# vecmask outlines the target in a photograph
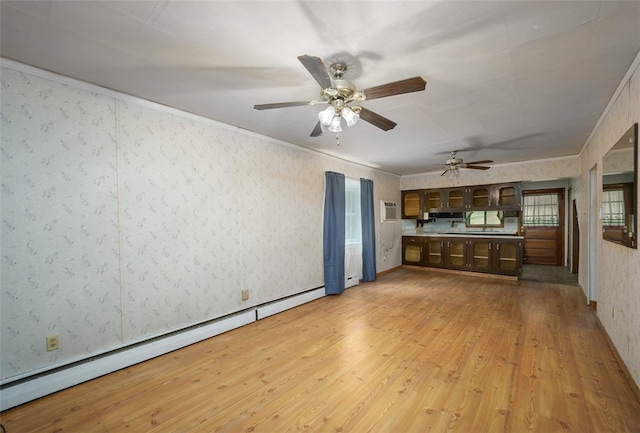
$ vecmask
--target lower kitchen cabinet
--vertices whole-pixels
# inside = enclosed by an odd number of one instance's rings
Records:
[[[518,239],[510,239],[455,237],[411,236],[403,236],[403,264],[479,272],[518,276],[522,269],[522,241]]]
[[[467,267],[468,256],[467,251],[467,241],[462,238],[447,238],[446,243],[446,268],[451,269],[456,269],[465,270]]]
[[[492,251],[493,241],[489,239],[474,239],[468,241],[469,255],[468,266],[469,270],[480,272],[492,272]]]
[[[444,253],[445,249],[444,240],[443,238],[431,237],[425,237],[423,243],[424,241],[424,248],[423,248],[425,252],[424,265],[432,267],[445,267],[445,257]]]
[[[422,253],[423,237],[406,237],[406,236],[402,238],[403,264],[418,265],[423,265],[423,260]]]
[[[522,241],[518,240],[494,240],[494,251],[493,272],[506,275],[520,275],[522,270]]]

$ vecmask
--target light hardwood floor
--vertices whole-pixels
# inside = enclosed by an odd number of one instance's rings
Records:
[[[507,281],[403,269],[381,277],[378,281],[348,289],[343,295],[324,298],[155,359],[1,413],[1,420],[9,433],[68,432],[283,432],[304,430],[318,432],[640,432],[640,403],[634,396],[606,342],[606,338],[577,286]]]

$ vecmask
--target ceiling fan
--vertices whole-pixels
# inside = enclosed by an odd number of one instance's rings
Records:
[[[456,158],[456,150],[451,151],[452,158],[445,161],[445,164],[447,167],[441,176],[449,172],[457,173],[460,168],[472,169],[481,170],[486,170],[490,168],[490,167],[477,164],[482,164],[493,163],[493,160],[486,160],[476,161],[465,163],[462,158]]]
[[[327,68],[321,58],[307,55],[298,56],[299,60],[321,86],[321,100],[301,101],[261,104],[255,105],[254,109],[260,110],[310,105],[327,104],[327,108],[318,114],[318,122],[309,136],[314,137],[322,135],[322,124],[330,131],[338,133],[342,130],[341,117],[345,120],[348,127],[353,126],[360,118],[385,131],[392,129],[396,126],[396,123],[378,114],[359,105],[350,105],[353,101],[357,104],[364,101],[406,93],[421,91],[425,90],[426,82],[423,78],[419,76],[358,91],[353,83],[342,78],[347,70],[347,65],[343,63],[336,63]]]

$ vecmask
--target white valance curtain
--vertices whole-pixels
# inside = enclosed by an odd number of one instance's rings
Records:
[[[612,189],[603,191],[603,224],[606,226],[624,226],[625,222],[624,189]]]
[[[528,194],[523,196],[523,226],[558,226],[560,222],[559,219],[559,209],[558,194],[555,193],[551,194]]]

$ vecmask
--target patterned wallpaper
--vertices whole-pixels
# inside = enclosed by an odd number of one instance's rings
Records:
[[[56,361],[61,352],[45,352],[46,335],[59,334],[64,351],[69,357],[113,347],[121,342],[121,311],[119,267],[116,140],[113,99],[3,68],[0,82],[2,87],[1,214],[2,225],[1,238],[1,324],[2,377],[6,378]]]
[[[622,358],[636,383],[640,385],[640,285],[640,251],[603,241],[601,228],[598,224],[595,254],[597,262],[595,288],[597,295],[597,313],[599,318]],[[577,198],[580,218],[580,250],[579,283],[587,292],[589,285],[588,250],[589,171],[596,166],[598,181],[598,207],[602,199],[600,194],[603,156],[635,122],[640,122],[640,71],[635,61],[636,68],[617,96],[613,99],[613,103],[600,124],[593,132],[580,157],[580,181]],[[637,185],[638,191],[640,198],[640,185]]]
[[[349,177],[374,179],[374,200],[400,201],[399,177],[258,136],[209,120],[38,71],[25,66],[2,68],[1,215],[0,371],[4,381],[88,357],[322,285],[322,213],[325,170],[340,171]],[[381,224],[376,206],[378,272],[401,265],[400,223]],[[61,350],[45,352],[45,336],[60,334]],[[241,301],[241,288],[250,289],[250,300]]]

